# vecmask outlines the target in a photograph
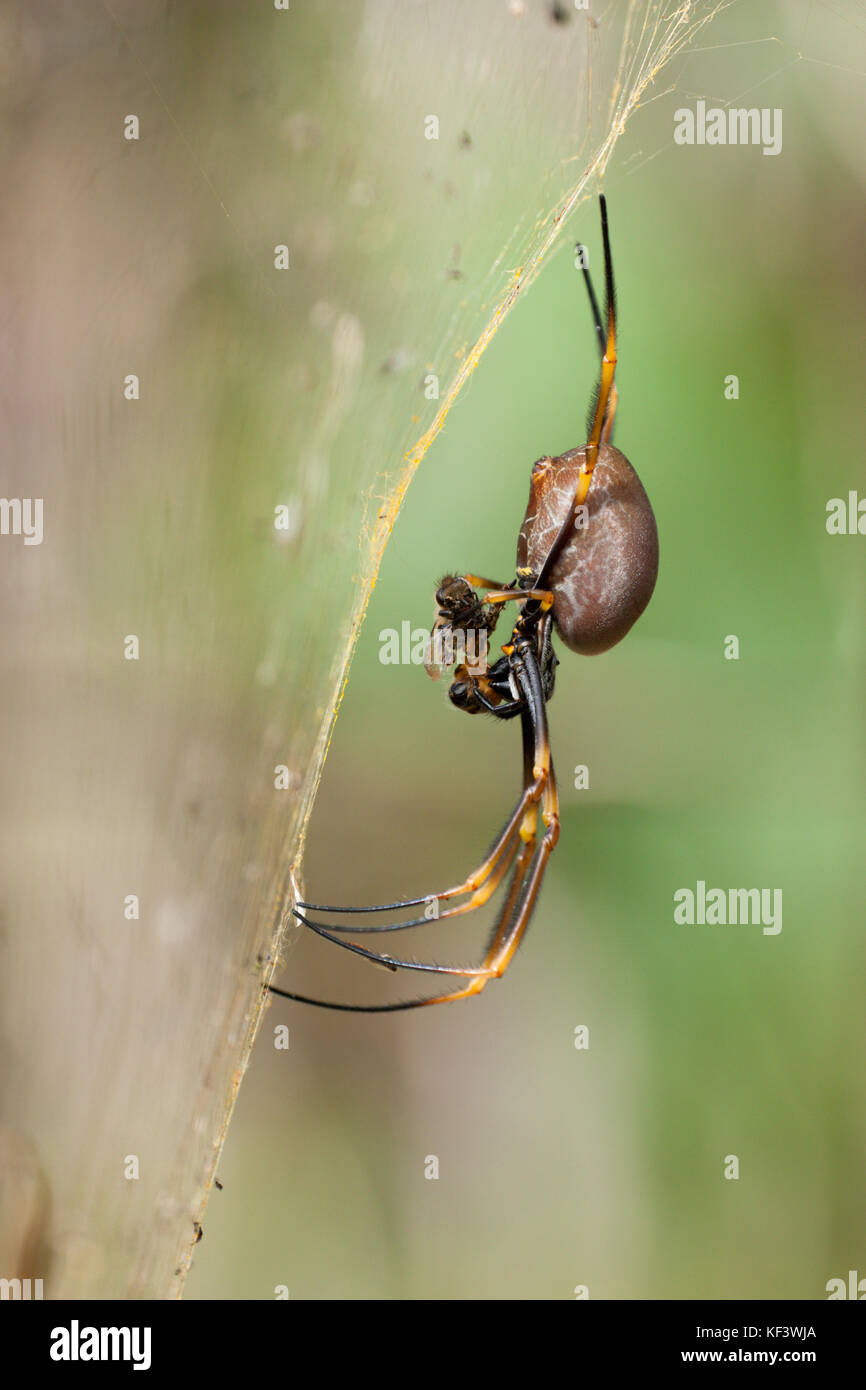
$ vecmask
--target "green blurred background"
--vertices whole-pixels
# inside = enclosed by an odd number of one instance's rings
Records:
[[[863,28],[855,7],[761,3],[729,9],[658,85],[671,90],[637,112],[606,175],[620,311],[618,444],[638,470],[655,506],[662,550],[658,588],[648,611],[622,646],[596,660],[563,655],[549,718],[562,799],[562,833],[529,934],[507,975],[475,1001],[404,1015],[356,1018],[274,1001],[241,1092],[186,1296],[268,1298],[283,1284],[298,1298],[568,1298],[583,1284],[592,1298],[823,1298],[827,1279],[865,1268],[862,867],[864,835],[864,538],[827,536],[826,500],[866,486],[862,449],[863,313]],[[520,775],[519,729],[458,714],[420,667],[379,664],[380,631],[431,623],[433,582],[452,568],[509,577],[533,459],[581,444],[596,352],[569,245],[579,236],[601,266],[596,203],[585,201],[552,261],[495,339],[412,484],[374,591],[311,823],[304,882],[312,900],[361,903],[436,891],[461,877],[485,848],[515,797]],[[675,147],[672,112],[697,98],[784,109],[784,149]],[[714,886],[782,888],[785,925],[775,937],[754,926],[675,926],[672,893],[701,879]],[[315,940],[292,951],[281,984],[337,1000],[389,998],[390,978]],[[411,944],[419,959],[473,959],[485,931],[439,927]],[[472,295],[473,226],[461,235],[463,282],[441,279],[441,295]],[[275,1050],[273,1028],[290,1024],[290,1050]],[[591,787],[575,791],[572,769],[586,763]],[[739,661],[723,658],[727,635],[739,636]],[[724,1179],[726,1155],[739,1157],[739,1180]],[[725,400],[725,377],[739,376],[739,400]],[[589,1027],[589,1050],[574,1049],[576,1026]],[[426,1156],[439,1157],[439,1179],[425,1179]]]

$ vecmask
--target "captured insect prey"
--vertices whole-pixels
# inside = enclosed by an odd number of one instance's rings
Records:
[[[606,301],[603,321],[582,247],[578,250],[601,356],[601,376],[590,407],[587,444],[554,457],[544,456],[532,465],[528,506],[518,535],[515,579],[503,584],[471,573],[445,576],[435,590],[436,613],[425,664],[431,677],[451,669],[450,700],[461,711],[521,722],[524,790],[484,859],[462,882],[436,894],[368,907],[335,907],[301,901],[293,912],[303,926],[337,946],[388,969],[450,977],[451,988],[398,1003],[359,1005],[318,1000],[271,986],[272,993],[291,1000],[351,1012],[393,1012],[464,999],[479,994],[490,980],[501,977],[516,953],[538,898],[547,865],[560,835],[559,807],[545,708],[553,693],[558,660],[552,644],[555,633],[568,650],[583,655],[601,654],[623,639],[652,597],[658,569],[658,540],[653,510],[639,478],[626,457],[611,442],[618,399],[614,378],[616,363],[616,309],[606,201],[600,197]],[[484,959],[474,968],[400,959],[344,938],[401,931],[432,924],[425,906],[436,900],[436,922],[472,913],[488,902],[507,879],[504,897]],[[324,924],[311,914],[374,914],[421,908],[420,912],[388,925]],[[499,657],[489,660],[490,639],[505,608],[514,621]]]

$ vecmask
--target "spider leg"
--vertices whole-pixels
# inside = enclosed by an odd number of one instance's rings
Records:
[[[432,919],[422,918],[414,922],[402,922],[382,927],[354,928],[346,927],[326,927],[309,919],[297,910],[293,910],[296,918],[315,933],[335,945],[376,963],[382,964],[393,970],[404,969],[446,974],[473,975],[478,974],[478,968],[467,968],[444,966],[397,959],[387,954],[371,951],[352,941],[346,941],[333,933],[339,931],[352,931],[355,935],[363,933],[380,933],[438,920],[446,916],[456,916],[479,907],[493,895],[515,858],[519,842],[515,836],[511,845],[484,886],[478,893],[478,900]]]
[[[460,576],[471,586],[476,589],[495,590],[504,590],[508,588],[507,584],[494,581],[472,574]]]
[[[595,397],[595,407],[584,458],[579,474],[573,502],[538,574],[536,582],[541,589],[545,586],[562,549],[572,531],[576,509],[585,502],[597,460],[599,445],[609,439],[612,433],[618,397],[614,377],[617,362],[616,341],[616,313],[615,290],[605,197],[601,195],[600,200],[605,266],[607,330],[606,337],[597,314],[597,303],[592,309],[600,339],[604,339],[600,382]]]
[[[530,640],[523,638],[516,643],[513,665],[516,679],[527,704],[522,716],[524,743],[524,780],[531,775],[533,788],[540,783],[544,835],[536,853],[537,797],[527,799],[518,834],[523,842],[517,858],[510,887],[482,965],[474,971],[460,971],[471,978],[460,989],[441,994],[387,1005],[346,1005],[319,1000],[271,987],[272,992],[295,1001],[347,1012],[368,1013],[396,1012],[460,1000],[481,992],[490,979],[501,977],[517,950],[530,920],[549,859],[559,836],[558,798],[550,752],[543,687],[536,657]]]
[[[593,423],[586,449],[586,455],[575,499],[575,505],[580,505],[584,502],[596,461],[599,446],[605,427],[609,436],[613,426],[613,415],[616,405],[616,397],[612,397],[616,364],[616,317],[615,294],[606,205],[603,194],[600,199],[605,265],[606,297],[606,338],[602,359],[601,377]]]
[[[500,718],[508,718],[520,712],[523,707],[521,701],[507,701],[496,705],[486,697],[481,689],[476,686],[475,697],[483,707]]]
[[[511,600],[521,600],[534,599],[541,602],[544,610],[552,606],[555,597],[551,592],[544,590],[529,590],[516,588],[512,585],[495,582],[473,574],[466,574],[461,577],[474,588],[488,590],[484,602],[494,604],[501,604]]]
[[[590,304],[591,317],[599,345],[603,362],[607,344],[607,339],[594,289],[587,258],[586,248],[579,243],[576,248],[578,253]],[[600,438],[600,443],[608,443],[611,439],[618,398],[616,385],[611,385]],[[591,435],[598,395],[600,391],[600,383],[592,399],[589,419],[587,423],[587,436]]]
[[[497,974],[496,964],[484,964],[473,969],[460,969],[427,965],[423,966],[410,962],[401,962],[403,968],[411,968],[470,977],[471,984],[454,992],[413,1000],[384,1005],[349,1005],[320,1000],[270,986],[270,992],[294,1001],[345,1012],[374,1013],[402,1011],[463,998],[478,992],[488,980]],[[508,920],[515,901],[519,895],[532,855],[534,840],[530,840],[522,845],[507,897],[500,914],[500,920]],[[397,963],[385,957],[381,963],[398,968]],[[534,822],[535,818],[534,808],[529,808],[525,814]],[[343,941],[334,944],[347,945]]]
[[[555,844],[555,837],[546,834],[532,873],[528,891],[523,896],[519,911],[510,930],[506,932],[503,927],[509,920],[508,907],[518,895],[523,884],[534,847],[530,842],[523,846],[511,889],[495,934],[496,948],[491,944],[483,966],[472,972],[462,972],[472,977],[470,983],[453,992],[385,1005],[348,1005],[320,1000],[269,986],[270,992],[294,1001],[346,1012],[367,1013],[398,1012],[437,1004],[457,1001],[479,993],[490,979],[500,977],[516,952],[526,928],[540,887],[546,862]]]
[[[506,846],[504,853],[499,852],[498,861],[470,902],[441,914],[436,920],[474,910],[492,896],[516,856],[517,860],[510,887],[499,916],[499,924],[509,921],[532,856],[537,818],[537,800],[528,795],[537,787],[540,795],[545,794],[545,781],[543,775],[538,775],[529,754],[533,747],[529,725],[524,728],[524,793],[493,851]],[[492,973],[487,966],[465,968],[400,960],[383,953],[371,951],[355,942],[341,940],[333,934],[335,929],[310,920],[295,908],[294,914],[304,925],[326,940],[375,963],[381,964],[393,970],[403,969],[476,978]],[[380,928],[366,928],[367,932],[380,932],[420,924],[431,919],[421,918],[412,923],[404,922]],[[341,928],[358,934],[365,929]],[[518,856],[518,844],[523,842]]]
[[[299,902],[298,909],[338,914],[362,914],[395,911],[405,908],[445,901],[471,893],[472,897],[469,901],[439,913],[437,918],[422,916],[396,923],[373,927],[355,927],[305,922],[314,929],[323,928],[330,932],[379,933],[428,924],[432,920],[440,920],[465,914],[486,903],[509,865],[499,871],[494,887],[488,888],[488,881],[497,871],[500,859],[506,854],[517,832],[528,805],[539,800],[544,792],[541,780],[534,779],[527,784],[508,820],[483,861],[463,882],[443,892],[393,903],[362,907],[345,907]],[[297,908],[293,913],[302,921],[306,920]]]
[[[511,600],[536,600],[540,605],[541,611],[545,612],[552,607],[555,596],[551,591],[542,589],[531,589],[527,590],[502,590],[492,591],[487,594],[485,601],[492,604],[501,604]]]
[[[600,442],[604,444],[609,442],[612,436],[615,415],[618,402],[618,391],[616,385],[612,383],[611,385],[608,405],[601,434]]]
[[[310,927],[319,935],[333,944],[375,963],[381,964],[394,971],[401,969],[440,974],[463,976],[475,976],[483,972],[483,968],[449,966],[398,959],[385,954],[370,951],[353,942],[344,940],[332,934],[301,917],[301,922]]]
[[[537,803],[530,808],[532,823],[523,831],[528,860],[534,859],[528,883],[518,903],[506,901],[489,945],[484,965],[498,977],[502,975],[516,952],[530,919],[536,901],[548,860],[557,842],[559,834],[559,815],[558,796],[550,751],[543,684],[534,647],[524,639],[517,642],[513,666],[516,679],[526,700],[526,721],[531,731],[534,759],[531,771],[534,779],[542,779],[544,788],[541,803],[542,817],[545,829],[539,848],[535,854]]]

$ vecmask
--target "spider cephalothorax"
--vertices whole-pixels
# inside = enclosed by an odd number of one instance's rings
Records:
[[[432,676],[453,668],[449,697],[454,705],[467,713],[485,712],[502,721],[520,717],[523,743],[523,791],[485,859],[461,883],[437,894],[364,908],[336,908],[300,902],[294,915],[313,932],[362,957],[392,969],[437,974],[454,979],[453,989],[398,1003],[374,1005],[335,1004],[270,987],[279,995],[306,1003],[356,1012],[387,1012],[453,1001],[475,995],[506,970],[527,928],[548,861],[559,837],[559,803],[549,743],[546,707],[553,693],[557,661],[551,640],[554,630],[569,649],[586,656],[606,651],[625,635],[650,601],[658,569],[658,540],[652,508],[632,464],[610,443],[618,399],[614,378],[616,362],[616,311],[606,205],[601,197],[606,291],[606,325],[602,321],[584,254],[580,258],[601,353],[601,378],[592,402],[588,444],[556,456],[543,456],[532,466],[529,501],[518,538],[515,580],[500,584],[473,574],[445,576],[436,588],[436,614],[426,666]],[[505,897],[481,964],[470,968],[398,959],[341,937],[403,931],[432,921],[445,919],[473,912],[488,901],[508,876]],[[381,926],[325,925],[307,913],[372,914],[424,907],[423,913]],[[517,604],[517,616],[499,657],[489,662],[489,640],[505,604]]]

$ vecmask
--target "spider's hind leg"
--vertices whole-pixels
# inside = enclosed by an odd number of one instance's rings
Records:
[[[503,828],[497,836],[484,859],[462,882],[440,893],[396,902],[362,907],[325,905],[299,901],[293,911],[298,920],[315,931],[320,930],[326,933],[352,932],[356,934],[382,933],[410,928],[466,914],[484,905],[496,890],[513,859],[520,830],[528,808],[538,801],[544,792],[541,780],[531,779],[525,782],[523,792]],[[435,916],[424,915],[378,926],[345,926],[309,921],[307,912],[324,912],[339,915],[361,915],[385,912],[397,912],[402,909],[423,906],[427,909],[434,902],[437,908]],[[468,901],[438,911],[439,903],[469,895]]]
[[[505,842],[509,844],[508,861],[515,860],[511,882],[482,964],[475,968],[459,968],[403,962],[380,956],[380,962],[391,967],[429,971],[466,977],[468,982],[447,993],[384,1005],[350,1005],[320,1000],[271,987],[273,993],[295,1001],[346,1012],[369,1013],[397,1012],[460,1000],[480,993],[489,981],[503,975],[520,944],[531,917],[549,859],[559,835],[558,799],[547,733],[544,689],[534,648],[523,637],[517,642],[512,664],[525,704],[522,714],[524,749],[524,794],[490,856]],[[537,822],[540,801],[545,830],[537,846]],[[377,958],[361,949],[361,954]]]

